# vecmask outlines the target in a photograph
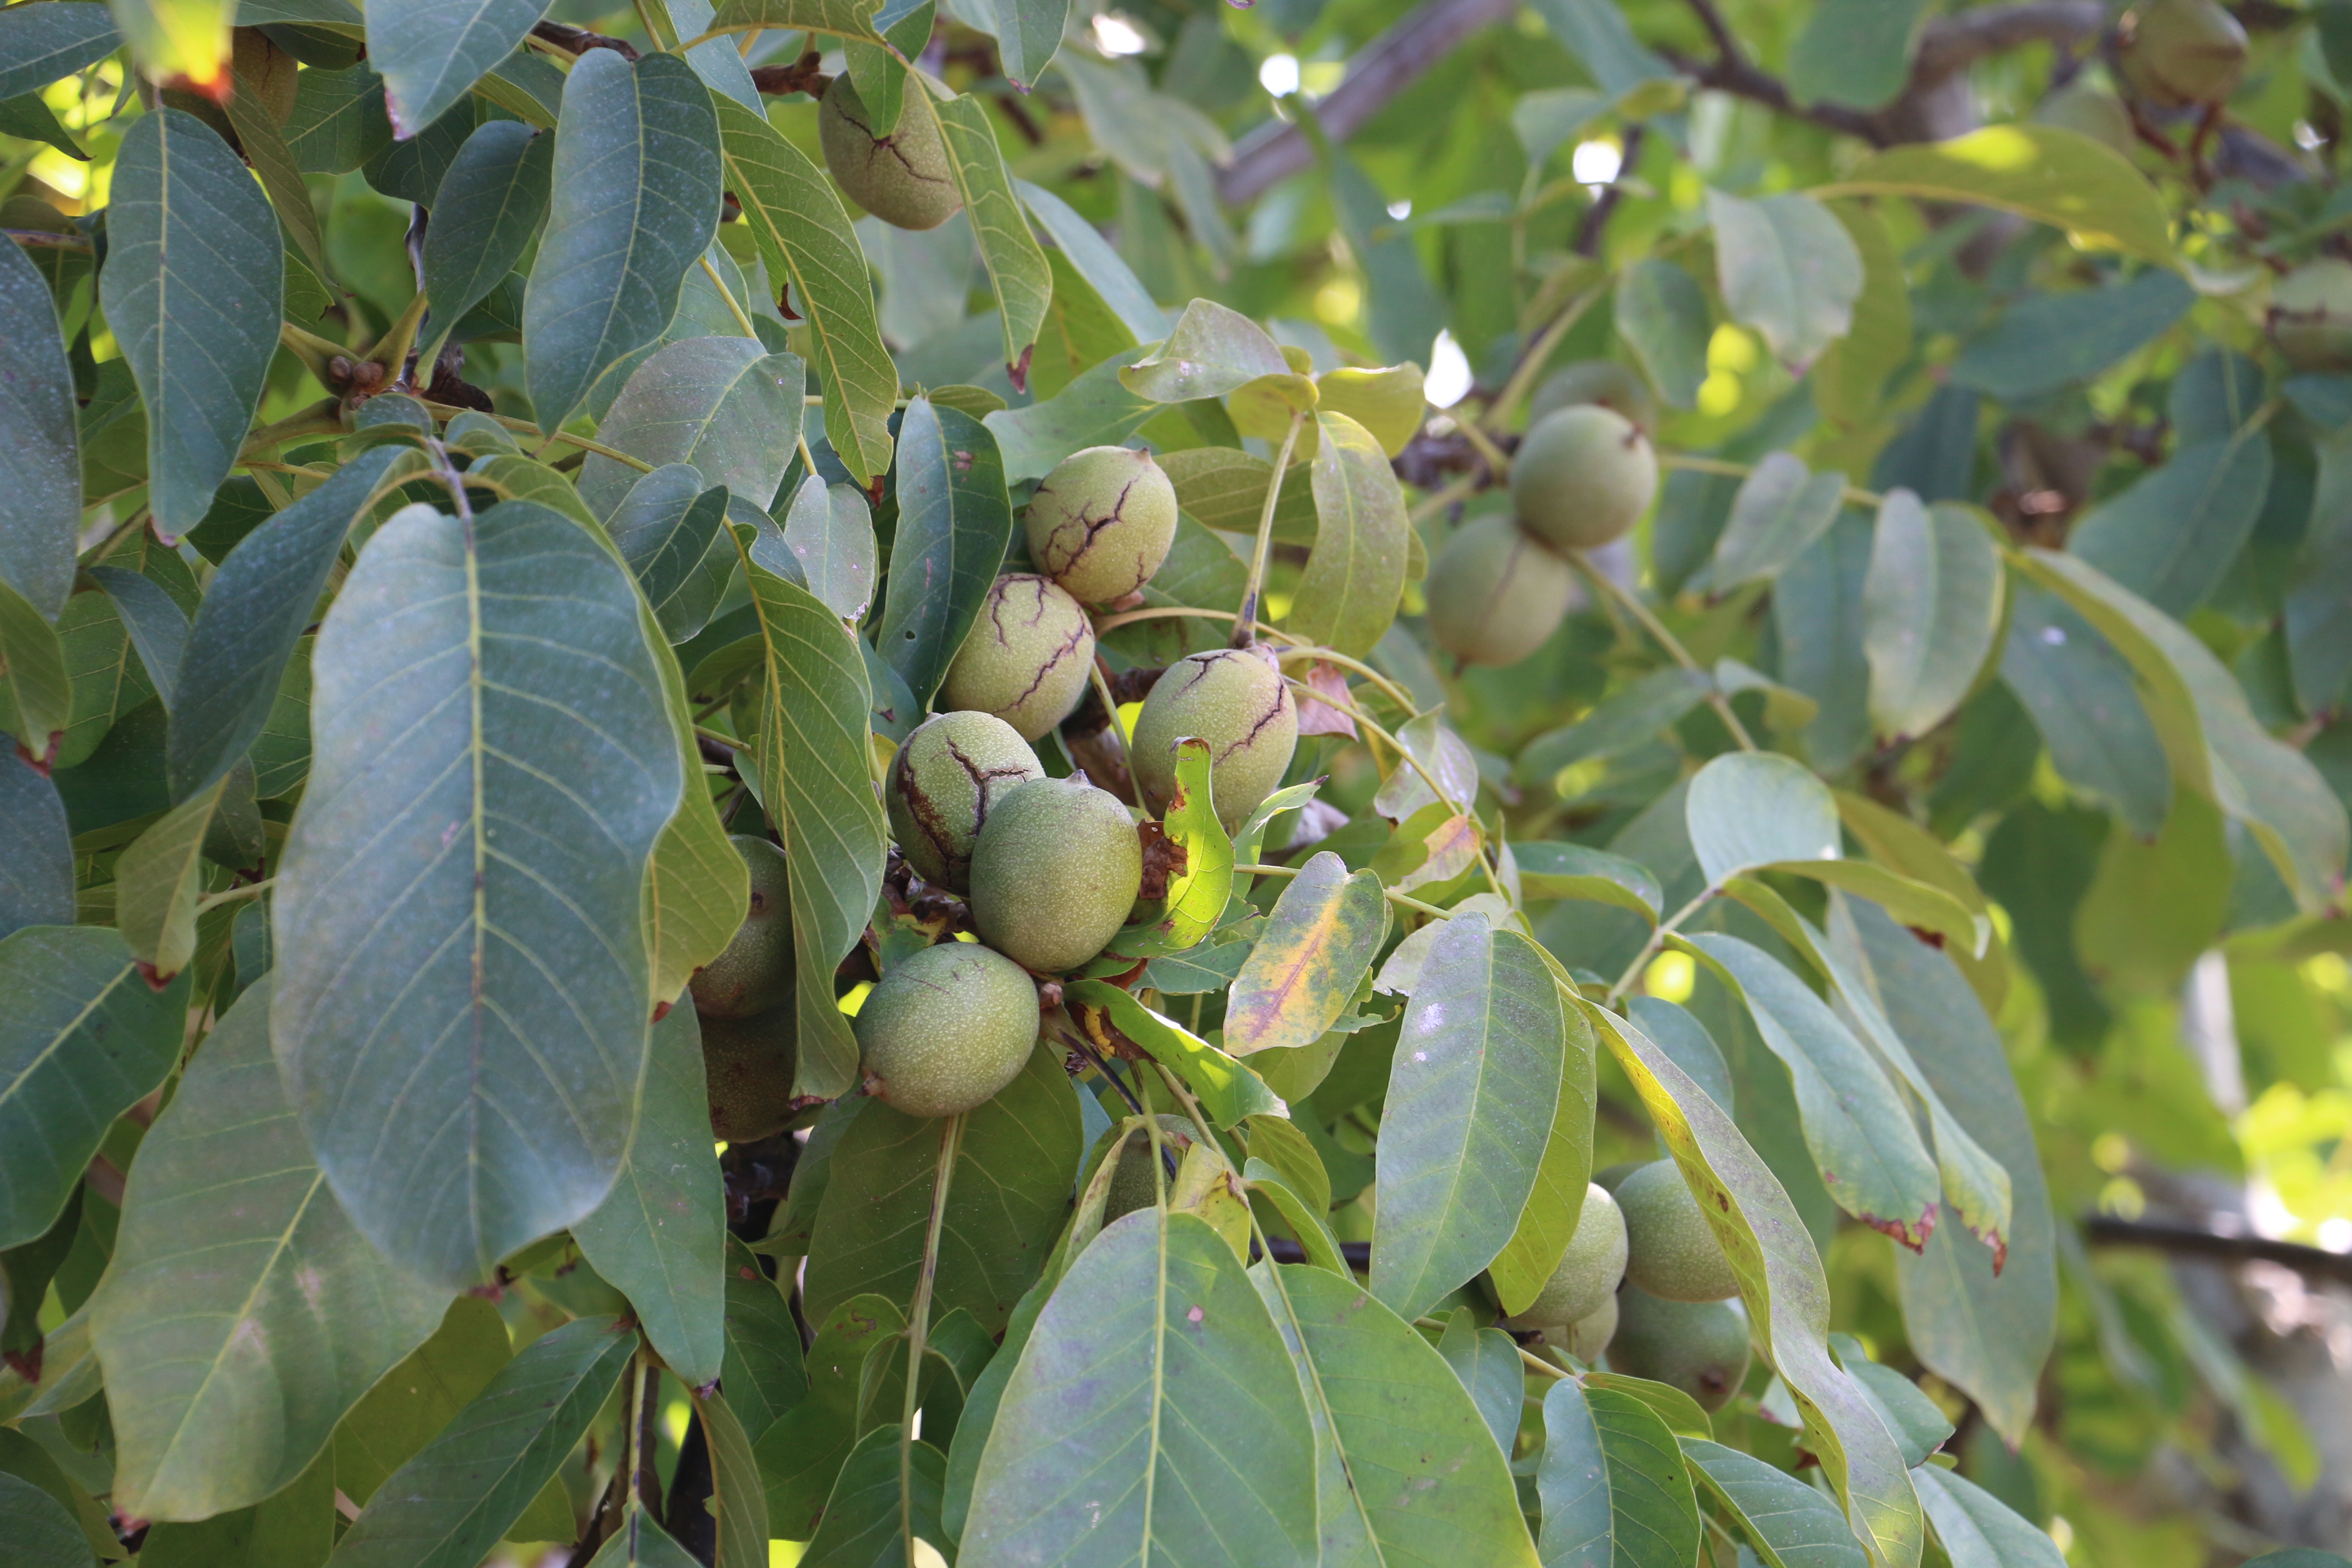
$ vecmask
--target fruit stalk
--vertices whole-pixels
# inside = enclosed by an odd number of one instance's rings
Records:
[[[1234,627],[1231,646],[1242,649],[1255,643],[1255,626],[1270,551],[1272,527],[1286,471],[1306,416],[1305,411],[1294,411],[1274,464],[1263,505],[1251,566]]]
[[[1679,666],[1699,673],[1706,674],[1683,645],[1639,597],[1593,565],[1581,552],[1568,552],[1568,560],[1597,590],[1621,605]],[[1755,752],[1759,749],[1737,716],[1727,697],[1710,684],[1706,700],[1743,751]]]
[[[929,1314],[934,1288],[945,1209],[967,1116],[961,1112],[944,1118],[923,1252],[908,1322],[908,1357],[898,1447],[899,1456],[900,1534],[910,1563],[913,1560],[911,1454],[913,1426],[919,1411],[921,1360],[925,1351]]]

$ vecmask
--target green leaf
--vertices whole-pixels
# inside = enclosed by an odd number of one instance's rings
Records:
[[[1137,351],[1123,350],[1079,375],[1055,395],[1024,408],[995,410],[982,419],[999,443],[1008,481],[1043,478],[1062,459],[1089,446],[1121,443],[1161,410],[1155,401],[1129,390],[1122,383],[1126,363]]]
[[[1536,1179],[1514,1232],[1488,1266],[1490,1279],[1506,1313],[1518,1313],[1530,1306],[1559,1263],[1579,1226],[1591,1173],[1594,1117],[1597,1105],[1596,1070],[1597,1045],[1580,1014],[1570,1007],[1564,1012],[1565,1039],[1559,1091],[1552,1123],[1537,1170]]]
[[[1955,1568],[2061,1568],[2065,1560],[2049,1535],[1974,1483],[1936,1466],[1924,1466],[1914,1472],[1921,1500],[1935,1529],[1937,1539]]]
[[[799,564],[810,591],[853,627],[863,619],[870,605],[879,568],[877,538],[866,494],[850,485],[825,485],[821,476],[812,475],[803,479],[792,500],[782,527],[784,543]]]
[[[1233,1127],[1252,1115],[1286,1114],[1284,1103],[1252,1068],[1143,1005],[1125,990],[1097,979],[1065,983],[1065,1001],[1071,1008],[1090,1007],[1107,1012],[1110,1024],[1181,1079],[1200,1100],[1206,1116],[1218,1127]]]
[[[1985,662],[2001,618],[2002,574],[1997,546],[1971,510],[1954,505],[1924,506],[1911,491],[1896,489],[1879,508],[1864,596],[1864,646],[1871,668],[1871,712],[1879,733],[1894,738],[1925,735],[1960,704]]]
[[[167,708],[175,702],[178,670],[183,661],[189,628],[188,616],[157,580],[128,568],[102,565],[89,568],[89,575],[112,599],[151,684]]]
[[[2046,125],[2018,123],[1987,127],[1948,141],[1895,147],[1869,156],[1833,185],[1814,195],[1885,195],[1996,207],[2064,229],[2088,247],[2118,250],[2166,266],[2174,264],[2167,211],[2145,179],[2116,151],[2079,132]]]
[[[1868,1561],[1833,1501],[1795,1477],[1749,1455],[1710,1441],[1683,1437],[1679,1447],[1697,1479],[1733,1517],[1767,1568],[1866,1568]]]
[[[1281,892],[1266,927],[1235,980],[1226,1008],[1223,1037],[1228,1050],[1242,1058],[1261,1050],[1305,1046],[1318,1039],[1346,1012],[1382,945],[1390,926],[1386,902],[1379,879],[1369,871],[1349,872],[1339,855],[1325,850],[1315,855]]]
[[[1451,1315],[1436,1347],[1475,1403],[1500,1450],[1507,1458],[1516,1444],[1526,1380],[1517,1342],[1509,1333],[1498,1328],[1479,1328],[1473,1313],[1458,1310]]]
[[[483,1298],[464,1295],[447,1306],[434,1334],[375,1384],[336,1427],[333,1442],[337,1487],[362,1505],[505,1366],[513,1355],[508,1331],[495,1307]]]
[[[1643,258],[1630,267],[1615,290],[1615,312],[1618,330],[1666,403],[1679,408],[1691,408],[1706,373],[1706,353],[1710,333],[1708,308],[1703,289],[1685,269],[1671,261]]]
[[[2067,604],[2027,578],[2016,585],[2000,667],[2003,681],[2027,710],[2050,752],[2052,764],[2071,787],[2116,811],[2135,833],[2152,837],[2171,808],[2173,780],[2164,746],[2135,688],[2132,668],[2100,632]]]
[[[1910,77],[1911,57],[1925,10],[1924,0],[1824,0],[1813,11],[1790,49],[1788,70],[1790,90],[1799,103],[1833,102],[1865,110],[1878,110],[1901,90]]]
[[[630,1507],[624,1521],[590,1562],[589,1568],[696,1568],[698,1560],[676,1542],[642,1506]]]
[[[886,848],[882,808],[873,788],[867,722],[871,695],[859,643],[831,610],[809,593],[751,561],[744,535],[736,534],[762,640],[762,678],[757,731],[747,757],[760,779],[761,800],[789,857],[797,987],[798,1051],[794,1093],[835,1098],[856,1083],[857,1044],[835,1002],[835,968],[859,939],[879,895]]]
[[[0,1471],[0,1531],[9,1539],[12,1559],[26,1568],[90,1568],[97,1559],[79,1525],[64,1506],[37,1485],[15,1474]]]
[[[2002,314],[1990,329],[1968,344],[1950,369],[1953,382],[2014,403],[2022,403],[2091,379],[2163,334],[2187,314],[2197,300],[2193,287],[2173,273],[2158,268],[2147,269],[2127,283],[2075,291],[2032,295]]]
[[[932,1300],[934,1316],[963,1308],[991,1334],[1003,1331],[1020,1298],[1036,1279],[1066,1218],[1082,1152],[1079,1109],[1056,1048],[1039,1048],[1004,1090],[966,1115],[940,1229]],[[912,1301],[921,1266],[944,1121],[905,1115],[877,1101],[860,1112],[835,1148],[805,1272],[804,1312],[819,1321],[858,1295],[879,1295],[905,1308]]]
[[[422,286],[433,307],[422,341],[436,342],[492,292],[515,268],[549,207],[555,139],[517,120],[487,120],[476,127],[440,181],[425,239]]]
[[[471,1568],[491,1549],[547,1482],[619,1383],[637,1341],[607,1317],[569,1321],[522,1349],[436,1436],[383,1484],[336,1546],[330,1568]]]
[[[532,403],[543,429],[561,426],[610,364],[659,336],[676,308],[684,274],[712,241],[721,201],[718,134],[709,93],[685,60],[657,53],[632,64],[614,51],[597,49],[582,56],[568,77],[552,159],[552,199],[525,299],[524,337]]]
[[[1175,1561],[1287,1563],[1313,1554],[1317,1489],[1312,1428],[1284,1340],[1230,1246],[1200,1217],[1150,1207],[1125,1215],[1082,1252],[1045,1307],[1013,1373],[980,1464],[958,1561],[962,1568],[988,1568],[1049,1558],[1076,1567],[1167,1555]]]
[[[1650,672],[1602,700],[1573,723],[1540,733],[1527,743],[1513,765],[1513,780],[1526,785],[1564,784],[1560,775],[1578,763],[1608,759],[1654,743],[1658,731],[1674,725],[1706,700],[1712,683],[1703,672],[1673,668]]]
[[[1672,79],[1676,73],[1669,63],[1637,40],[1622,10],[1607,0],[1541,0],[1537,11],[1558,41],[1582,64],[1601,89],[1613,100],[1650,83]]]
[[[1391,624],[1404,586],[1411,529],[1400,484],[1378,439],[1348,415],[1326,410],[1314,416],[1324,437],[1313,460],[1312,487],[1319,525],[1316,545],[1300,579],[1286,626],[1295,635],[1358,658],[1368,657]]]
[[[724,1397],[715,1389],[695,1392],[696,1407],[712,1456],[713,1492],[708,1506],[718,1519],[715,1568],[767,1568],[771,1531],[763,1482],[746,1434]]]
[[[54,783],[17,759],[0,756],[0,940],[27,926],[69,926],[76,921],[76,876],[70,831],[64,806]]]
[[[1093,225],[1052,191],[1024,180],[1015,180],[1015,188],[1024,205],[1076,273],[1087,282],[1139,344],[1165,339],[1169,330],[1169,319],[1127,262]]]
[[[1160,462],[1177,494],[1181,511],[1205,527],[1228,532],[1254,533],[1258,525],[1273,467],[1268,459],[1229,447],[1209,446],[1161,455]],[[1278,495],[1274,525],[1274,539],[1286,543],[1313,544],[1319,527],[1311,484],[1301,484],[1294,464]]]
[[[1247,317],[1213,300],[1194,299],[1161,343],[1119,373],[1120,384],[1138,395],[1163,405],[1224,396],[1264,378],[1276,378],[1281,384],[1298,384],[1287,400],[1292,407],[1312,409],[1316,401],[1312,384],[1294,371],[1271,335]]]
[[[2271,441],[2263,430],[2252,429],[2176,450],[2168,461],[2125,491],[2103,502],[2077,521],[2068,538],[2069,550],[2168,616],[2185,618],[2210,596],[2254,530],[2271,484],[2273,469]]]
[[[599,440],[654,466],[692,464],[707,485],[719,486],[763,509],[773,497],[793,460],[800,432],[806,367],[790,353],[771,353],[754,338],[694,337],[669,343],[638,364],[598,426]],[[590,453],[580,469],[578,486],[583,501],[599,517],[610,515],[641,472],[601,454]]]
[[[877,650],[906,682],[921,709],[928,709],[985,600],[1013,538],[1013,519],[995,439],[985,426],[964,412],[919,397],[910,401],[899,428],[895,487],[899,507],[884,608],[876,635]]]
[[[1853,242],[1864,264],[1864,287],[1854,305],[1852,328],[1816,362],[1809,378],[1822,412],[1838,424],[1855,427],[1873,424],[1881,415],[1881,394],[1887,380],[1909,357],[1913,342],[1913,318],[1909,286],[1902,258],[1878,210],[1861,201],[1840,201],[1828,205]]]
[[[1853,239],[1828,209],[1809,195],[1787,194],[1752,201],[1710,190],[1707,208],[1715,228],[1718,285],[1731,318],[1758,331],[1776,355],[1801,365],[1810,363],[1834,340],[1846,335],[1864,281],[1862,258]]]
[[[766,1501],[774,1535],[787,1539],[807,1539],[814,1532],[839,1471],[857,1437],[861,1391],[869,1355],[878,1352],[887,1357],[903,1337],[906,1322],[897,1307],[877,1297],[860,1297],[845,1303],[822,1321],[807,1357],[808,1398],[779,1417],[754,1445],[754,1455],[766,1483]]]
[[[502,62],[520,46],[542,12],[538,0],[375,0],[367,12],[368,59],[384,79],[387,110],[397,137],[413,138],[461,100],[482,75]]]
[[[637,906],[649,856],[681,799],[681,761],[633,584],[604,543],[544,506],[508,500],[462,523],[424,505],[403,510],[371,538],[326,619],[314,655],[313,770],[278,868],[273,904],[280,966],[273,1029],[296,1110],[338,1196],[369,1238],[411,1269],[457,1286],[472,1282],[511,1250],[583,1216],[604,1198],[627,1147],[653,1003]],[[561,785],[526,760],[553,754],[569,759]]]
[[[219,136],[190,114],[165,108],[132,122],[119,154],[109,213],[109,256],[100,284],[106,317],[138,386],[146,415],[149,503],[160,530],[174,537],[200,523],[238,454],[276,349],[284,261],[277,218],[252,175]]]
[[[204,847],[226,782],[224,778],[175,807],[128,846],[115,866],[118,926],[135,957],[155,982],[167,981],[185,968],[194,954],[196,941],[196,903],[202,890]]]
[[[310,626],[351,524],[384,489],[422,465],[421,454],[388,444],[365,450],[320,485],[248,533],[223,558],[194,616],[178,671],[166,756],[166,775],[175,800],[185,801],[227,773],[262,735],[305,626]]]
[[[1546,1439],[1537,1476],[1543,1510],[1542,1557],[1547,1568],[1608,1563],[1622,1568],[1683,1568],[1696,1559],[1703,1532],[1696,1497],[1674,1433],[1648,1405],[1626,1392],[1564,1378],[1551,1384],[1542,1402]]]
[[[909,1561],[901,1538],[902,1510],[900,1427],[895,1423],[875,1428],[859,1440],[840,1470],[814,1535],[800,1561],[807,1568],[880,1568]],[[909,1444],[911,1514],[906,1521],[917,1538],[941,1547],[950,1541],[940,1515],[948,1462],[946,1455],[930,1444],[918,1441]]]
[[[1917,1499],[1893,1440],[1854,1380],[1829,1357],[1826,1340],[1832,1301],[1818,1253],[1793,1203],[1721,1107],[1633,1026],[1579,997],[1576,1004],[1622,1068],[1693,1189],[1713,1196],[1700,1205],[1739,1280],[1752,1337],[1792,1394],[1807,1451],[1816,1455],[1875,1568],[1901,1568],[1919,1563],[1925,1531]]]
[[[667,641],[686,642],[703,628],[719,601],[736,563],[731,537],[721,537],[730,498],[724,485],[703,489],[703,475],[689,463],[671,463],[643,475],[621,495],[606,519],[606,529],[637,581]]]
[[[68,726],[74,721],[75,686],[68,675],[65,650],[58,629],[7,581],[0,579],[0,728],[16,737],[25,753],[47,763],[60,756]]]
[[[0,21],[0,99],[13,98],[82,70],[121,47],[121,40],[110,14],[103,5],[74,10],[69,5],[54,3],[7,7]]]
[[[1981,955],[1992,933],[1990,917],[1971,908],[1944,889],[1903,875],[1874,862],[1854,860],[1786,861],[1766,868],[1799,877],[1867,898],[1885,907],[1906,925],[1948,939],[1961,954],[1973,958]]]
[[[1740,483],[1706,574],[1705,587],[1719,594],[1749,583],[1774,579],[1786,571],[1835,523],[1843,500],[1845,476],[1834,472],[1811,473],[1801,460],[1787,453],[1776,451],[1766,456]]]
[[[898,391],[898,374],[880,340],[866,265],[839,198],[818,166],[753,111],[723,98],[716,103],[726,187],[735,195],[772,279],[787,280],[810,327],[814,356],[824,382],[826,437],[853,476],[871,478],[887,471],[893,449],[887,425]]]
[[[1568,1045],[1563,1002],[1538,949],[1515,931],[1492,931],[1482,914],[1456,915],[1433,946],[1404,1016],[1380,1127],[1372,1290],[1383,1304],[1410,1320],[1474,1277],[1510,1241],[1541,1170],[1563,1088],[1561,1054]]]
[[[285,1098],[269,1040],[269,985],[252,985],[205,1042],[142,1142],[129,1178],[111,1268],[91,1308],[92,1336],[106,1375],[117,1447],[116,1496],[141,1518],[196,1520],[256,1503],[290,1483],[325,1447],[343,1412],[440,1325],[445,1294],[394,1268],[357,1232],[328,1190]]]
[[[256,72],[247,62],[235,69],[236,89],[223,106],[244,157],[259,178],[279,220],[284,237],[300,253],[301,259],[291,264],[287,280],[290,298],[294,272],[305,268],[322,278],[329,272],[321,227],[300,168],[269,106],[268,77],[276,69],[292,73],[295,63],[280,52],[268,57],[274,63]]]
[[[1835,803],[1827,787],[1804,766],[1774,752],[1728,752],[1713,759],[1692,779],[1685,804],[1685,816],[1694,852],[1709,887],[1718,887],[1745,870],[1782,862],[1835,859],[1839,857],[1841,838]]]
[[[82,500],[74,384],[49,287],[21,245],[12,241],[0,256],[0,491],[11,499],[0,521],[0,580],[10,584],[43,617],[55,621],[71,592]],[[12,29],[0,18],[0,58],[8,58],[6,36]]]
[[[1183,856],[1180,867],[1171,875],[1159,918],[1128,929],[1112,943],[1115,951],[1136,953],[1184,952],[1211,936],[1229,907],[1234,880],[1233,844],[1214,809],[1211,747],[1205,741],[1188,737],[1175,743],[1175,791],[1160,821],[1167,838]]]
[[[1259,1265],[1250,1272],[1292,1354],[1314,1430],[1324,1562],[1371,1561],[1425,1568],[1472,1562],[1501,1568],[1534,1568],[1535,1552],[1495,1430],[1441,1352],[1347,1275],[1304,1266]]]
[[[783,1290],[762,1273],[755,1257],[740,1242],[729,1237],[725,1263],[725,1349],[722,1384],[730,1393],[730,1407],[752,1445],[783,1414],[808,1397],[809,1384],[800,1331]]]
[[[633,1139],[609,1197],[572,1226],[572,1236],[595,1272],[626,1295],[647,1340],[681,1381],[698,1388],[719,1378],[725,1348],[725,1195],[709,1130],[698,1025],[692,1008],[673,1008],[652,1031]]]
[[[1663,895],[1654,876],[1643,866],[1622,857],[1572,843],[1538,841],[1509,845],[1507,853],[1517,867],[1522,896],[1529,903],[1559,899],[1575,899],[1608,903],[1628,910],[1654,924],[1662,914]]]
[[[714,29],[731,31],[774,28],[793,29],[877,43],[884,41],[872,19],[882,0],[724,0],[711,24]]]
[[[937,116],[950,167],[999,304],[1005,361],[1016,390],[1024,384],[1029,356],[1051,296],[1051,269],[1022,212],[988,112],[980,97],[963,93],[939,103],[919,93],[909,101],[920,100]]]
[[[0,991],[12,1000],[0,1023],[0,1144],[11,1152],[0,1173],[0,1249],[20,1246],[45,1234],[64,1205],[114,1119],[161,1084],[177,1059],[191,984],[185,973],[160,991],[148,985],[122,938],[110,929],[27,927],[0,941]]]

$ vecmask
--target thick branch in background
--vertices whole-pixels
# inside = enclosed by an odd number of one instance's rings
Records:
[[[2095,1246],[2147,1247],[2172,1255],[2195,1257],[2223,1264],[2264,1261],[2281,1266],[2309,1278],[2352,1287],[2352,1255],[2249,1234],[2227,1234],[2195,1225],[2151,1220],[2126,1220],[2114,1215],[2095,1215],[2081,1221],[2084,1241]]]

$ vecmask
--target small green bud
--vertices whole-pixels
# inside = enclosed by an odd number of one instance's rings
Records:
[[[935,715],[915,729],[895,754],[886,777],[885,800],[892,836],[917,873],[926,881],[961,893],[968,891],[971,851],[992,805],[1017,784],[1045,775],[1034,751],[1008,723],[985,712],[954,711]]]
[[[975,844],[971,868],[971,907],[979,934],[989,945],[1038,973],[1060,973],[1084,964],[1102,951],[1130,914],[1142,879],[1141,844],[1134,818],[1114,796],[1084,782],[1082,776],[1069,780],[1041,778],[1020,784],[1003,796],[992,809]]]
[[[1270,650],[1220,648],[1187,656],[1165,670],[1144,700],[1135,724],[1129,758],[1132,773],[1153,812],[1164,814],[1175,793],[1175,743],[1185,737],[1202,739],[1211,746],[1213,791],[1217,816],[1230,834],[1278,786],[1295,752],[1297,734],[1297,708]]]
[[[1149,452],[1111,446],[1088,447],[1060,462],[1042,479],[1025,510],[1026,537],[1031,563],[1071,595],[1086,605],[1107,605],[1139,590],[1160,568],[1174,539],[1179,510],[1172,484]]]
[[[1573,593],[1573,575],[1567,563],[1520,528],[1509,514],[1492,513],[1463,524],[1436,553],[1425,587],[1428,627],[1440,645],[1467,663],[1499,666],[1517,664],[1544,644],[1561,623]]]
[[[921,950],[896,963],[869,993],[854,1021],[868,1091],[904,1114],[937,1118],[966,1111],[988,1100],[1021,1072],[1038,1037],[1040,1013],[1034,983],[1016,963],[978,943],[950,941]]]
[[[940,696],[949,708],[991,713],[1007,722],[1024,741],[1034,741],[1069,716],[1087,687],[1095,650],[1095,635],[1083,606],[1044,576],[1023,574],[1003,576],[994,584],[968,637],[951,663]]]
[[[898,121],[889,135],[876,137],[869,128],[869,116],[848,76],[835,76],[823,97],[819,119],[819,140],[827,165],[845,192],[861,207],[894,226],[914,230],[934,229],[963,205],[935,116],[919,90],[907,92]]]

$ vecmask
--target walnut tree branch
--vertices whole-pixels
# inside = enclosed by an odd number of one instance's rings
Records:
[[[2195,1256],[2224,1264],[2263,1261],[2279,1265],[2308,1277],[2352,1287],[2352,1255],[2248,1234],[2225,1234],[2197,1226],[2168,1222],[2127,1220],[2109,1215],[2094,1215],[2081,1221],[2084,1239],[2094,1245],[2142,1247],[2171,1254]]]

